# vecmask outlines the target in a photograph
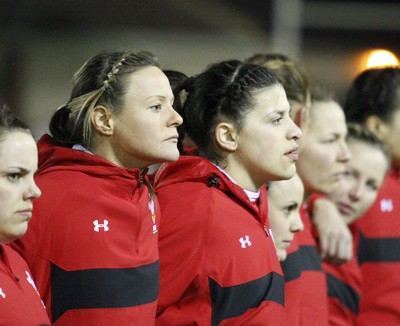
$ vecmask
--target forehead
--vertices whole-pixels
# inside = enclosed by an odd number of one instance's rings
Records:
[[[352,157],[348,163],[348,165],[353,166],[357,165],[365,171],[371,172],[374,174],[384,174],[389,165],[389,162],[384,153],[377,147],[359,140],[351,139],[351,137],[348,141],[348,145],[350,150],[352,154]]]
[[[290,196],[294,196],[298,197],[298,195],[302,196],[303,190],[303,184],[301,180],[296,173],[291,179],[285,180],[275,181],[271,183],[271,186],[268,192],[272,197],[279,199],[283,201],[288,200]]]
[[[0,139],[0,165],[4,167],[10,164],[18,163],[25,165],[35,164],[37,160],[37,149],[36,144],[32,136],[28,133],[21,131],[11,131],[3,134]]]
[[[170,85],[168,79],[164,73],[158,67],[152,66],[148,66],[140,69],[130,74],[128,78],[130,90],[129,92],[135,92],[139,94],[144,91],[148,91],[152,90],[156,91],[159,88],[170,88]]]
[[[310,113],[308,116],[309,120],[307,124],[307,128],[314,130],[318,129],[326,131],[326,132],[338,130],[340,132],[347,132],[347,128],[346,123],[345,116],[343,111],[339,104],[333,101],[327,102],[314,102],[310,108]]]
[[[276,84],[269,87],[256,90],[252,92],[254,99],[254,108],[262,108],[265,110],[271,111],[276,110],[289,109],[289,103],[287,99],[286,94],[283,88],[280,84]]]

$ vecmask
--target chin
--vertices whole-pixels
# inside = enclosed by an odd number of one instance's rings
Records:
[[[0,241],[2,243],[8,243],[16,240],[21,237],[26,233],[27,229],[26,227],[24,230],[18,230],[18,232],[13,232],[10,234],[5,235],[4,242],[3,241]]]
[[[170,152],[163,156],[161,159],[162,162],[173,162],[178,160],[180,156],[180,154],[178,150],[176,148],[176,152]]]
[[[291,178],[295,175],[296,171],[295,167],[294,169],[283,171],[281,173],[277,173],[273,175],[268,179],[272,181],[287,180]]]
[[[278,257],[279,261],[284,261],[287,257],[287,255],[286,250],[278,250]]]
[[[348,225],[354,222],[363,215],[356,216],[352,215],[353,216],[344,216],[344,217],[342,216],[345,223]]]

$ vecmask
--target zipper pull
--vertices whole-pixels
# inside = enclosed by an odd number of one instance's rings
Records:
[[[208,178],[208,182],[207,185],[208,187],[212,187],[219,188],[220,185],[218,181],[218,177],[214,175]]]
[[[264,223],[263,227],[265,232],[268,238],[270,236],[269,231]]]

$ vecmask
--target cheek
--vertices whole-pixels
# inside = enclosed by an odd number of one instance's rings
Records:
[[[320,147],[316,147],[310,155],[310,160],[312,163],[313,161],[316,166],[324,166],[324,169],[331,166],[335,161],[335,155],[333,151],[325,147],[319,146]]]
[[[284,235],[287,231],[288,227],[285,225],[287,224],[285,220],[281,217],[275,217],[270,219],[271,228],[274,236],[275,241],[278,242],[281,240],[282,235]]]
[[[373,203],[377,196],[377,194],[373,193],[375,194],[369,193],[371,194],[365,194],[363,199],[360,205],[360,213],[364,213]]]
[[[16,201],[14,197],[2,192],[0,194],[0,223],[5,223],[6,220],[10,218],[11,213],[13,206],[17,206],[15,205]]]
[[[253,132],[249,131],[247,135],[247,142],[250,144],[255,144],[258,148],[272,153],[275,152],[282,152],[282,148],[284,147],[284,136],[278,132],[274,133],[270,131],[262,133]]]

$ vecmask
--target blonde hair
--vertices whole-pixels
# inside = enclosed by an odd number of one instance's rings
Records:
[[[286,56],[282,54],[256,54],[244,61],[254,64],[260,65],[273,71],[279,76],[281,84],[285,90],[289,103],[297,102],[309,108],[311,101],[311,90],[309,78],[302,64],[301,63],[290,59]]]
[[[150,66],[160,67],[157,60],[150,52],[124,52],[103,52],[87,60],[79,70],[74,74],[73,81],[73,87],[70,99],[66,105],[58,109],[53,116],[50,123],[50,131],[54,141],[65,146],[71,146],[75,144],[79,144],[90,149],[92,146],[92,125],[90,119],[92,110],[98,105],[104,105],[109,109],[117,112],[122,109],[124,102],[124,96],[127,90],[128,86],[127,76],[135,72],[140,69]]]

